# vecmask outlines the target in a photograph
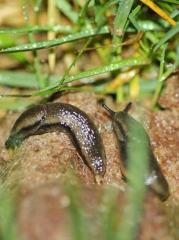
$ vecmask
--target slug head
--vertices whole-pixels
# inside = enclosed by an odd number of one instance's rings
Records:
[[[45,105],[36,105],[38,106],[31,107],[22,113],[18,119],[16,121],[10,133],[10,135],[8,139],[5,144],[7,148],[11,148],[13,149],[18,148],[21,144],[23,140],[32,135],[34,135],[39,128],[40,124],[44,119],[46,116],[46,108],[43,106]]]
[[[132,104],[132,102],[129,102],[123,111],[115,112],[113,111],[104,104],[102,106],[111,114],[112,118],[113,126],[119,140],[122,141],[127,141],[128,129],[129,122],[131,119],[131,118],[127,113],[129,110]]]
[[[5,143],[5,145],[7,149],[11,148],[12,149],[18,148],[21,144],[23,140],[24,139],[14,137],[12,136],[11,135]]]

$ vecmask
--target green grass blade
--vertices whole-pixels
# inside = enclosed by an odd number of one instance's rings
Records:
[[[37,53],[34,49],[33,51],[34,63],[34,67],[37,78],[37,79],[40,89],[43,89],[45,86],[45,81],[43,79],[41,71],[41,67],[38,59]],[[30,22],[26,7],[24,7],[24,14],[26,21],[27,26],[30,26]],[[28,33],[29,37],[30,43],[33,44],[35,43],[34,34],[31,32]]]
[[[99,67],[82,72],[73,76],[68,77],[64,80],[63,84],[68,83],[79,79],[86,78],[108,72],[114,71],[120,69],[124,67],[128,67],[144,65],[150,64],[148,60],[143,58],[144,57],[137,57],[135,58],[126,59],[124,60],[115,62]],[[59,82],[56,82],[50,86],[34,94],[36,95],[44,93],[47,91],[52,90],[59,87]],[[56,89],[56,91],[59,90],[61,89]]]
[[[150,64],[150,61],[142,57],[136,57],[134,58],[126,59],[124,60],[115,62],[99,67],[85,71],[69,77],[66,77],[64,81],[63,80],[63,84],[67,83],[80,79],[84,78],[88,78],[92,76],[98,75],[103,73],[118,70],[125,67],[139,66],[146,65]],[[23,95],[23,97],[35,96],[39,96],[52,93],[61,90],[59,87],[59,84],[61,80],[58,81],[53,83],[49,86],[39,91],[29,95]],[[1,97],[10,96],[17,96],[15,95],[1,95]],[[31,75],[27,75],[23,75],[29,77],[30,80]],[[55,79],[55,77],[51,79],[53,79],[52,81],[56,80]],[[8,79],[9,77],[7,72],[7,74],[6,73]],[[10,81],[10,80],[11,79],[7,80]]]
[[[102,224],[102,226],[103,240],[115,240],[116,234],[116,223],[118,212],[118,207],[117,203],[119,195],[119,189],[117,188],[111,187],[113,188],[109,187],[104,189],[103,197],[102,202],[102,210],[100,215]]]
[[[70,199],[69,212],[71,220],[71,224],[73,237],[72,239],[77,240],[83,240],[89,238],[89,233],[86,219],[83,213],[84,212],[84,208],[81,197],[81,191],[82,191],[79,187],[79,185],[70,185],[68,184],[65,188],[67,194]]]
[[[127,181],[128,182],[129,188],[126,194],[126,203],[124,207],[124,210],[120,226],[117,233],[117,239],[126,240],[131,240],[136,239],[138,233],[138,229],[140,225],[141,216],[142,212],[142,204],[144,200],[146,191],[145,181],[146,175],[148,168],[148,164],[149,149],[145,148],[149,146],[146,143],[147,139],[145,133],[140,132],[140,147],[137,140],[134,140],[139,133],[137,127],[132,126],[127,130],[130,132],[131,136],[127,143],[128,150],[127,151],[129,155],[127,160],[128,162],[128,176],[130,176]],[[135,149],[135,151],[132,150]]]
[[[116,14],[116,16],[114,24],[114,30],[113,39],[112,41],[114,44],[119,43],[119,38],[120,37],[116,36],[116,32],[119,28],[122,33],[123,34],[124,34],[124,30],[126,23],[128,19],[129,14],[131,10],[134,0],[130,0],[126,1],[127,0],[122,0],[120,3],[118,10]]]
[[[78,20],[77,25],[79,29],[84,25],[85,25],[85,22],[89,19],[86,18],[88,6],[89,6],[90,2],[92,2],[92,0],[87,0],[81,10],[78,16]],[[88,23],[89,25],[89,22]]]
[[[160,65],[159,78],[158,84],[155,92],[153,98],[152,102],[152,106],[153,108],[156,104],[159,97],[159,95],[161,91],[163,85],[163,81],[160,81],[161,78],[163,74],[164,68],[165,57],[167,46],[168,48],[168,44],[165,44],[161,55]]]
[[[36,0],[36,2],[34,6],[34,11],[38,11],[40,7],[40,5],[41,5],[43,0]]]
[[[71,5],[68,1],[64,0],[56,0],[56,4],[61,12],[68,18],[70,19],[73,24],[76,24],[78,19],[78,13],[75,11],[73,9]]]
[[[66,76],[68,75],[71,69],[76,63],[79,58],[80,58],[83,53],[83,51],[80,51],[74,60],[66,71],[59,83],[59,86],[61,86],[65,81]],[[92,40],[92,38],[88,38],[88,39],[85,44],[83,48],[84,49],[89,45]]]
[[[125,59],[121,61],[118,61],[105,65],[92,69],[82,72],[73,76],[69,77],[65,79],[64,83],[67,83],[75,80],[80,79],[87,77],[91,77],[92,76],[101,74],[106,72],[110,72],[113,71],[118,70],[125,67],[130,67],[134,66],[145,65],[149,64],[150,61],[146,59],[143,57],[133,57],[135,58]]]
[[[179,15],[179,10],[177,9],[175,9],[170,15],[171,18],[174,18]]]
[[[0,195],[0,235],[0,239],[3,240],[18,240],[19,238],[18,234],[17,221],[16,210],[14,201],[16,200],[12,197],[10,195],[5,189],[1,186]]]
[[[0,71],[0,85],[4,85],[12,87],[28,88],[33,89],[38,89],[38,84],[36,79],[36,75],[33,73],[16,72],[12,71]],[[53,84],[55,82],[60,81],[60,77],[59,76],[51,75],[48,80],[49,82],[49,84]],[[44,74],[44,79],[46,79],[46,77]]]
[[[105,18],[104,17],[105,12],[110,6],[119,2],[119,0],[112,0],[108,1],[101,6],[100,7],[96,13],[95,20],[99,25],[103,24]]]
[[[90,38],[88,37],[104,34],[108,34],[109,32],[109,31],[108,27],[104,26],[106,27],[92,29],[83,31],[78,33],[72,34],[64,37],[42,42],[38,42],[31,44],[26,44],[14,47],[7,48],[0,51],[0,54],[4,54],[16,52],[20,52],[37,50],[47,48],[53,47],[58,45],[83,39],[84,38]]]
[[[36,18],[36,21],[38,19],[40,8],[41,5],[43,0],[36,0],[35,4],[34,5],[34,10]]]
[[[45,25],[39,26],[41,25],[38,25],[34,26],[29,26],[20,28],[8,29],[2,29],[0,30],[0,34],[16,34],[32,32],[52,31],[62,33],[71,33],[73,32],[73,28],[71,26],[67,25],[63,26],[64,25],[47,26]]]
[[[179,30],[179,24],[177,24],[177,25],[171,28],[165,35],[165,36],[160,39],[157,44],[153,46],[149,53],[149,57],[150,56],[158,50],[161,46],[172,38],[177,34],[178,34]]]
[[[139,31],[141,31],[142,30],[135,18],[134,18],[137,13],[138,13],[141,8],[141,5],[138,5],[132,12],[129,16],[129,18],[134,27]]]

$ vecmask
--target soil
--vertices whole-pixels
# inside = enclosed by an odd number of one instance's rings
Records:
[[[93,174],[88,167],[82,160],[68,137],[63,132],[56,132],[28,137],[17,150],[13,152],[7,151],[4,144],[8,137],[11,129],[15,121],[21,113],[9,113],[1,120],[0,134],[1,132],[0,145],[0,160],[2,185],[11,195],[15,196],[17,204],[15,208],[20,239],[52,239],[73,239],[74,228],[72,218],[73,207],[83,206],[81,215],[87,223],[87,228],[93,239],[104,239],[105,229],[107,222],[102,217],[109,209],[114,208],[116,214],[115,227],[120,221],[120,216],[125,203],[124,197],[127,187],[120,170],[119,161],[119,154],[115,139],[114,132],[112,128],[110,116],[100,105],[98,99],[104,97],[90,93],[65,92],[56,101],[72,104],[86,112],[92,119],[98,128],[103,139],[107,160],[107,167],[103,182],[100,187],[95,183]],[[178,218],[179,186],[178,162],[179,156],[178,148],[179,144],[179,136],[178,132],[179,126],[179,82],[177,76],[173,76],[167,80],[167,88],[165,94],[160,98],[159,103],[163,109],[157,112],[149,111],[145,106],[141,106],[136,102],[133,103],[133,107],[130,112],[131,115],[142,122],[149,134],[154,153],[165,176],[170,186],[170,195],[166,202],[161,202],[158,197],[148,193],[145,200],[138,238],[147,240],[152,239],[177,239],[179,222]],[[104,101],[114,110],[114,103],[109,97]],[[126,103],[123,103],[120,109],[123,109]],[[69,189],[74,189],[74,191],[69,191]],[[147,118],[143,118],[144,114]]]

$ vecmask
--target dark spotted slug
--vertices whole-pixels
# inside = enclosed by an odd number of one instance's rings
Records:
[[[61,103],[48,103],[46,104],[41,104],[31,107],[21,114],[15,123],[11,131],[9,138],[5,143],[6,147],[14,149],[20,146],[23,140],[33,135],[37,135],[49,132],[59,131],[57,130],[63,131],[68,134],[68,135],[86,164],[90,167],[95,177],[96,181],[99,185],[105,173],[106,167],[106,158],[103,143],[100,135],[95,125],[86,113],[74,106],[69,104]]]
[[[103,107],[111,114],[112,118],[112,123],[116,134],[120,152],[121,165],[121,169],[124,176],[128,179],[127,172],[127,164],[128,154],[129,148],[131,148],[135,145],[136,149],[130,149],[130,151],[140,151],[141,145],[146,147],[147,149],[148,162],[148,166],[146,178],[145,183],[151,191],[158,195],[160,199],[164,201],[168,198],[169,194],[169,187],[167,181],[162,173],[157,161],[153,153],[148,135],[142,125],[127,113],[132,103],[130,102],[123,111],[114,112],[105,105],[103,103]],[[131,131],[129,131],[133,129],[138,132],[137,136],[131,135]],[[145,141],[144,144],[141,144],[141,141]],[[142,140],[141,136],[145,136]]]

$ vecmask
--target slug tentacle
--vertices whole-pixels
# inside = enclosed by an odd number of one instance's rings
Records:
[[[128,113],[129,110],[132,105],[132,102],[129,102],[123,111],[123,112]]]
[[[13,149],[19,147],[23,140],[33,135],[37,135],[49,132],[59,131],[63,131],[67,133],[79,153],[85,162],[90,168],[94,174],[97,183],[100,183],[105,173],[106,167],[106,159],[105,152],[102,140],[100,135],[95,125],[86,113],[74,106],[69,104],[61,103],[49,103],[45,104],[40,104],[32,107],[28,109],[18,118],[13,127],[11,131],[9,139],[7,140],[5,144],[7,148],[11,148]]]
[[[120,154],[120,161],[121,169],[123,174],[126,178],[130,177],[127,172],[128,164],[128,153],[129,147],[131,152],[134,151],[143,151],[143,148],[145,148],[148,159],[147,174],[145,183],[151,191],[158,195],[162,201],[167,199],[169,195],[169,187],[167,181],[162,173],[157,161],[154,155],[151,147],[150,140],[147,133],[141,124],[133,118],[127,113],[133,103],[130,102],[123,111],[114,112],[105,105],[102,106],[111,114],[112,118],[113,127],[117,137]],[[138,161],[138,159],[134,159],[134,161]],[[135,135],[132,133],[136,133]]]
[[[115,115],[115,112],[113,111],[108,107],[104,104],[101,105],[113,116]]]

